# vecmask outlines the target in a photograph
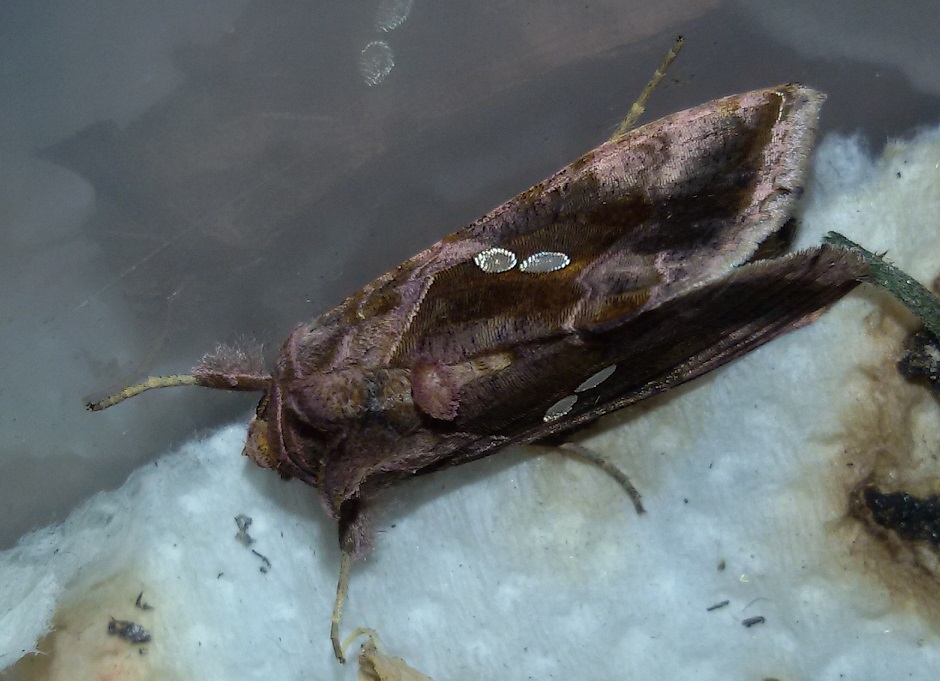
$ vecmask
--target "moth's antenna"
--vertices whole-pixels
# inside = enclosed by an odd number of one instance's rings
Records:
[[[251,348],[247,350],[223,345],[205,356],[190,374],[180,374],[165,376],[149,377],[143,382],[133,385],[99,401],[86,403],[86,408],[91,411],[100,411],[151,389],[169,387],[195,385],[209,388],[232,391],[265,391],[271,383],[271,375],[263,370],[261,347]]]
[[[682,48],[684,41],[683,36],[678,36],[674,44],[637,99],[632,106],[629,112],[610,139],[617,140],[631,130],[645,110],[646,104],[654,89],[658,86],[671,64],[677,57]]]

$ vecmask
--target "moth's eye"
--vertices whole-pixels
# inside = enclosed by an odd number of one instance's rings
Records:
[[[269,395],[267,391],[265,391],[262,396],[256,408],[256,418],[263,418],[267,409],[269,401]]]

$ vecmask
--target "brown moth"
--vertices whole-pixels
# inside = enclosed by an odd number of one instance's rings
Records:
[[[617,135],[542,182],[383,275],[313,321],[298,326],[285,341],[270,373],[247,354],[223,350],[206,356],[190,375],[154,378],[88,407],[100,410],[150,388],[187,384],[227,390],[263,391],[243,452],[254,462],[315,488],[328,514],[338,522],[343,561],[332,630],[333,647],[339,659],[338,626],[350,561],[368,544],[368,503],[380,491],[410,478],[491,455],[505,447],[558,434],[696,378],[782,334],[809,323],[867,276],[867,267],[855,252],[827,245],[772,260],[754,260],[759,246],[788,223],[802,194],[822,93],[791,83],[716,100]]]

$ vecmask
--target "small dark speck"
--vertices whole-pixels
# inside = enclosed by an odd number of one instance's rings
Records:
[[[248,530],[253,521],[252,518],[244,514],[239,514],[234,519],[237,525],[238,531],[235,536],[238,541],[247,547],[251,546],[256,541],[249,535]]]
[[[219,572],[217,575],[217,579],[220,579],[223,575],[224,574],[223,572]]]
[[[748,618],[742,621],[742,625],[749,628],[758,624],[762,624],[767,620],[762,616],[756,616],[754,617]]]
[[[119,620],[111,618],[108,624],[107,633],[112,636],[116,636],[137,644],[151,642],[151,637],[144,627],[131,621]]]
[[[873,487],[867,487],[863,492],[863,498],[875,523],[895,533],[902,539],[908,541],[926,541],[935,546],[940,546],[940,497],[933,495],[926,497],[916,497],[902,491],[890,493],[884,493]]]
[[[684,498],[683,501],[684,504],[688,504],[689,502],[690,501],[686,498]]]
[[[720,560],[717,566],[718,571],[724,571],[726,568],[726,561],[722,559],[723,560]]]
[[[706,611],[709,612],[722,608],[728,605],[731,602],[728,600],[724,600],[717,603],[707,608]]]
[[[153,610],[153,606],[147,603],[142,600],[143,592],[140,592],[135,602],[135,606],[142,610]]]
[[[896,176],[899,180],[902,176],[902,174],[899,170],[896,174]]]
[[[271,563],[269,559],[265,556],[252,548],[252,553],[261,559],[263,563],[263,565],[259,567],[259,571],[263,573],[267,573],[271,567]]]

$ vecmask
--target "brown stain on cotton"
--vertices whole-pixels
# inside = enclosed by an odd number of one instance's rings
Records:
[[[903,353],[904,338],[916,327],[910,315],[893,302],[887,301],[861,323],[880,353],[860,367],[857,385],[861,388],[841,414],[840,456],[834,461],[828,487],[833,501],[840,510],[837,521],[829,524],[841,568],[861,576],[874,602],[887,602],[889,610],[913,613],[940,634],[940,552],[934,542],[915,538],[898,523],[873,514],[873,500],[885,495],[908,494],[911,500],[927,500],[940,492],[940,402],[923,383],[907,380],[899,374],[896,364]]]

